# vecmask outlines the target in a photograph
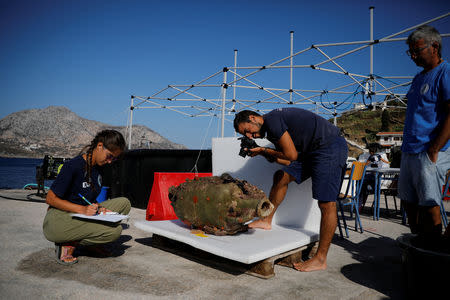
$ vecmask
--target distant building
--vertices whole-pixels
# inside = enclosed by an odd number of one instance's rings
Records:
[[[380,132],[376,134],[376,139],[380,146],[387,148],[390,148],[394,146],[401,146],[402,144],[403,136],[403,132]]]
[[[365,109],[366,107],[366,105],[358,103],[356,103],[353,105],[353,109],[358,110]]]

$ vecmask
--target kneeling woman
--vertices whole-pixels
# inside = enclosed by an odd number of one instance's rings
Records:
[[[62,264],[72,264],[77,262],[77,258],[72,255],[76,246],[95,246],[114,241],[119,238],[122,228],[121,223],[97,222],[84,219],[73,218],[70,213],[78,213],[88,215],[111,211],[128,214],[130,210],[130,203],[128,199],[123,197],[107,200],[98,205],[95,200],[100,192],[102,183],[97,167],[111,163],[122,153],[125,147],[125,142],[122,134],[114,130],[105,130],[98,133],[89,146],[85,147],[80,155],[65,163],[47,194],[46,203],[50,206],[44,219],[43,228],[45,237],[50,241],[55,242],[57,261]],[[92,204],[90,205],[79,196],[84,196]]]

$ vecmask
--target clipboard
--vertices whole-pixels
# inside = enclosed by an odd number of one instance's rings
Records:
[[[113,222],[113,223],[121,221],[127,219],[129,219],[129,215],[124,215],[114,212],[107,212],[103,214],[103,213],[95,215],[89,216],[82,214],[74,214],[76,213],[71,214],[72,216],[77,218],[94,220],[108,222]]]

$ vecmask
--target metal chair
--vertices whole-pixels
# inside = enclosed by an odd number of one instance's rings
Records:
[[[358,209],[359,207],[359,197],[361,190],[362,184],[366,170],[367,164],[363,162],[353,162],[350,174],[348,178],[348,182],[345,194],[339,195],[337,200],[347,238],[349,237],[347,225],[343,207],[346,206],[350,206],[350,217],[353,217],[353,209],[355,212],[355,231],[358,231],[358,225],[362,234],[363,230]],[[339,218],[339,214],[337,211],[338,215],[338,225],[341,237],[343,237],[342,229]]]
[[[386,209],[388,212],[389,208],[388,205],[387,196],[392,196],[393,198],[395,213],[396,214],[399,212],[397,204],[396,197],[398,197],[398,174],[393,174],[387,173],[382,176],[382,180],[387,181],[387,186],[381,186],[380,194],[384,195]]]

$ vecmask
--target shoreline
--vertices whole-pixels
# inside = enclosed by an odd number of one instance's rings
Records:
[[[39,157],[35,156],[37,157],[21,156],[10,156],[0,155],[0,158],[11,158],[26,159],[42,159],[45,157]]]

